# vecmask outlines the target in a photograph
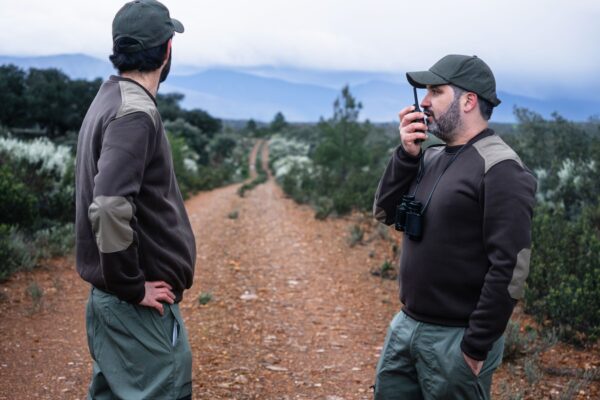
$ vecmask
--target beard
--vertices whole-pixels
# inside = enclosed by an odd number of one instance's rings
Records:
[[[160,83],[164,82],[167,78],[169,74],[171,65],[172,54],[172,50],[169,54],[169,56],[168,60],[166,64],[162,70],[160,76],[159,83]]]
[[[443,141],[448,142],[452,140],[458,133],[457,129],[460,125],[460,113],[459,98],[455,98],[449,107],[447,111],[438,118],[436,118],[432,111],[428,108],[424,109],[425,113],[431,116],[432,122],[428,122],[428,131]]]

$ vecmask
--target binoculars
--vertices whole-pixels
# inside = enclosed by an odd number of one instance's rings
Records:
[[[401,203],[396,207],[395,224],[395,229],[399,231],[405,232],[409,239],[416,241],[418,241],[422,238],[423,224],[422,203],[416,200],[414,195],[403,195]]]

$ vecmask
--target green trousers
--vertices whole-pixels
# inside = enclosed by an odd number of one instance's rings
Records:
[[[88,301],[86,313],[86,324],[89,348],[93,361],[93,373],[87,399],[100,400],[116,399],[133,400],[150,399],[173,400],[191,397],[191,353],[186,330],[177,305],[164,304],[164,316],[160,315],[155,309],[128,303],[120,300],[115,296],[93,288]]]
[[[445,399],[468,400],[472,399],[489,400],[493,373],[501,363],[504,344],[504,336],[495,342],[485,361],[480,373],[477,377],[465,362],[460,345],[466,328],[448,327],[419,322],[409,317],[401,311],[394,317],[389,328],[377,367],[375,383],[375,400],[435,400]]]

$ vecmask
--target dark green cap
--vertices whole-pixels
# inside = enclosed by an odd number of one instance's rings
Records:
[[[490,102],[494,107],[501,103],[496,94],[496,85],[494,76],[488,65],[482,60],[476,56],[454,55],[447,55],[441,59],[436,63],[427,71],[408,72],[406,75],[410,84],[418,88],[424,88],[428,85],[437,85],[452,84],[470,92],[474,92],[480,97]]]
[[[119,51],[126,53],[133,53],[161,45],[173,36],[174,32],[183,33],[184,28],[181,22],[170,17],[169,10],[161,3],[155,0],[136,0],[125,4],[117,13],[113,21],[112,30],[113,40],[113,44],[123,38],[133,39],[134,43],[124,46],[119,46]]]

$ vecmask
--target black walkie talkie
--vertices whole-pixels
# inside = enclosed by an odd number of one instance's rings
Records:
[[[419,103],[417,95],[417,89],[414,85],[413,87],[414,97],[414,104],[415,110],[412,112],[422,112],[419,106]],[[426,122],[424,118],[422,119],[413,120],[413,123],[421,123],[426,124]],[[420,143],[424,141],[423,139],[417,139],[413,142],[418,143]],[[414,131],[417,132],[423,132],[421,131]]]

